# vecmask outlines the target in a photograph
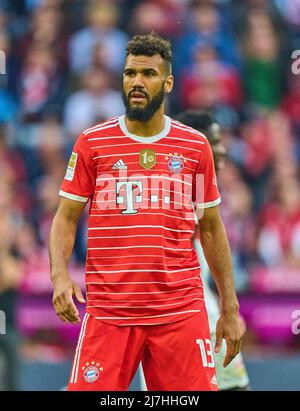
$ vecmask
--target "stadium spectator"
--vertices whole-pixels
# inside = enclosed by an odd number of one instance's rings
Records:
[[[104,48],[106,57],[107,68],[115,72],[119,72],[123,63],[124,55],[124,51],[126,47],[127,36],[124,32],[117,28],[117,24],[119,11],[117,7],[112,3],[100,3],[92,4],[88,7],[87,14],[87,26],[74,33],[71,38],[69,48],[70,60],[72,72],[80,73],[84,72],[91,67],[93,49],[98,44],[102,44]]]
[[[73,139],[78,136],[81,131],[103,120],[119,115],[123,112],[123,105],[120,93],[110,87],[111,78],[108,72],[103,69],[97,68],[99,69],[92,69],[84,74],[82,77],[82,88],[69,96],[65,105],[64,124],[67,132]]]
[[[133,12],[133,17],[128,26],[131,33],[146,33],[152,30],[168,37],[178,35],[183,28],[181,23],[182,19],[182,10],[178,3],[170,0],[158,0],[154,1],[139,2]]]
[[[60,70],[66,70],[68,63],[68,56],[67,49],[69,37],[69,32],[65,25],[63,24],[64,16],[61,10],[50,6],[44,6],[36,9],[32,14],[32,19],[30,20],[30,24],[25,34],[18,39],[17,46],[17,54],[24,60],[29,50],[35,45],[41,48],[50,49],[56,48],[56,61],[60,68]]]
[[[220,58],[216,49],[211,43],[194,48],[193,62],[190,67],[183,72],[180,81],[180,100],[183,107],[202,108],[211,109],[219,105],[229,106],[238,109],[242,102],[242,95],[239,74],[233,65],[223,62]]]
[[[285,178],[277,182],[274,187],[273,194],[261,212],[259,220],[258,249],[258,253],[265,265],[272,267],[277,267],[300,268],[300,198],[300,190],[299,181],[295,178]]]
[[[282,82],[284,70],[281,57],[281,47],[280,38],[274,27],[270,18],[266,12],[254,9],[250,11],[248,17],[248,25],[245,30],[243,36],[244,65],[243,74],[243,79],[246,102],[258,108],[267,109],[276,108],[281,101],[284,83]]]
[[[231,31],[230,26],[225,28],[220,14],[215,4],[205,2],[203,3],[200,2],[195,4],[190,8],[185,31],[179,40],[176,46],[175,62],[177,70],[180,72],[182,69],[187,68],[192,64],[194,49],[208,43],[214,46],[222,61],[239,65],[239,58],[236,41]]]
[[[22,121],[25,123],[32,123],[39,122],[44,112],[51,106],[60,104],[63,97],[63,89],[64,75],[59,69],[56,58],[54,49],[33,45],[28,51],[27,55],[24,62],[19,80],[20,98]]]
[[[288,90],[283,98],[282,102],[281,107],[286,113],[289,117],[295,126],[300,127],[300,75],[291,75],[289,79],[289,85]]]

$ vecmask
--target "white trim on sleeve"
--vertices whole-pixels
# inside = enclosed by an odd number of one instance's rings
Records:
[[[79,196],[74,194],[69,193],[62,190],[60,190],[59,193],[60,196],[73,200],[86,203],[89,199],[88,197]]]
[[[216,206],[217,205],[220,203],[221,203],[221,197],[220,197],[215,200],[211,202],[201,203],[194,203],[194,207],[200,209],[204,209]]]

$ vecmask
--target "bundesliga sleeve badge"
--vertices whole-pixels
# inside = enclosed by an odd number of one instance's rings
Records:
[[[74,176],[75,169],[77,161],[78,155],[77,153],[73,152],[72,152],[67,168],[66,174],[65,177],[66,180],[71,181],[73,180]]]

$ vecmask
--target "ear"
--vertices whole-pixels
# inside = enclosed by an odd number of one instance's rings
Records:
[[[174,83],[174,79],[173,75],[168,75],[165,81],[164,85],[164,89],[167,94],[171,93],[171,92],[173,88]]]

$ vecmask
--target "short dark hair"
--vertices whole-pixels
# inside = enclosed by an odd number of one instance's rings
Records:
[[[126,59],[129,54],[137,55],[141,55],[152,56],[158,54],[162,57],[165,62],[168,73],[169,75],[172,70],[172,56],[171,45],[170,41],[161,37],[153,31],[148,34],[136,35],[128,42],[126,50]]]
[[[207,111],[201,110],[187,110],[187,111],[180,113],[176,116],[176,120],[177,120],[188,126],[189,126],[201,132],[206,135],[209,140],[210,137],[211,127],[213,123],[216,123],[216,121],[211,113]]]

